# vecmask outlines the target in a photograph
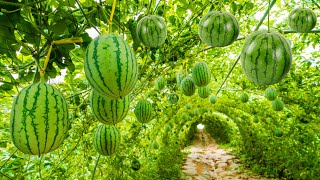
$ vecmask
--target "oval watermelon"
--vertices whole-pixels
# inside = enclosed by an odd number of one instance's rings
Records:
[[[87,48],[85,57],[84,66],[85,74],[87,78],[89,83],[93,89],[102,94],[111,98],[117,99],[122,98],[128,94],[134,87],[138,79],[138,68],[134,53],[127,43],[123,39],[112,34],[105,34],[97,37],[91,41]]]
[[[247,37],[244,42],[241,53],[240,58],[241,63],[243,71],[248,79],[256,84],[261,85],[269,85],[277,83],[281,81],[287,74],[289,70],[291,65],[292,57],[291,49],[287,41],[279,32],[256,31]]]
[[[146,16],[139,20],[138,24],[137,25],[137,34],[140,41],[146,46],[152,48],[157,48],[161,46],[165,41],[167,36],[167,30],[165,22],[163,18],[159,16],[155,15],[148,15],[150,16]]]
[[[218,101],[217,100],[216,96],[212,95],[211,95],[209,100],[210,100],[211,105],[212,104],[214,104]]]
[[[273,101],[272,102],[272,106],[273,110],[278,111],[282,111],[284,107],[284,105],[283,101],[282,101],[278,99],[277,99]]]
[[[112,125],[108,125],[100,124],[97,128],[94,135],[93,143],[96,150],[99,154],[106,156],[110,156],[114,154],[116,152],[120,145],[121,141],[121,135],[119,131],[116,127]]]
[[[199,87],[198,91],[199,97],[203,98],[207,98],[210,94],[210,90],[208,86],[203,86],[205,87]]]
[[[235,17],[231,14],[226,12],[212,11],[211,11],[202,18],[199,23],[198,32],[200,39],[205,43],[210,46],[217,47],[222,47],[227,46],[231,44],[236,40],[239,34],[240,30],[238,22]]]
[[[179,98],[179,96],[175,93],[171,93],[167,95],[167,101],[171,104],[176,104],[178,102]]]
[[[149,101],[145,100],[142,100],[138,102],[135,107],[134,112],[135,115],[139,122],[144,123],[148,123],[152,118],[152,114],[153,110],[152,105]]]
[[[289,26],[294,30],[297,32],[303,33],[310,32],[316,25],[317,21],[317,17],[315,13],[310,9],[306,8],[297,8],[293,10],[292,10],[289,15]]]
[[[204,62],[197,62],[193,68],[192,71],[192,77],[193,81],[196,86],[201,87],[208,85],[210,81],[211,77],[210,69],[209,69],[208,65]]]
[[[125,118],[129,109],[130,103],[130,99],[129,95],[126,96],[121,99],[114,99],[107,97],[109,96],[104,96],[93,90],[93,91],[90,98],[90,105],[93,114],[96,119],[105,124],[116,124],[121,121]]]
[[[275,88],[271,87],[268,87],[265,91],[265,97],[270,101],[271,101],[275,100],[277,96],[277,92]]]
[[[181,89],[183,94],[187,96],[191,96],[195,93],[196,89],[196,87],[192,79],[193,78],[187,77],[186,77],[182,80],[181,85]]]
[[[63,142],[67,134],[69,124],[68,119],[68,113],[67,104],[62,94],[59,90],[48,84],[44,83],[37,83],[28,86],[21,90],[18,95],[14,100],[11,115],[10,128],[12,140],[15,146],[21,151],[26,154],[41,155],[52,151],[58,148]]]
[[[157,90],[161,90],[165,88],[166,82],[166,81],[163,76],[159,76],[156,81],[155,84],[156,91]]]

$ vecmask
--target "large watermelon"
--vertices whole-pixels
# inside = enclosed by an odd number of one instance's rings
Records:
[[[180,70],[177,72],[176,79],[177,83],[179,87],[180,87],[182,80],[187,76],[185,70]]]
[[[199,97],[203,98],[207,98],[210,94],[210,90],[208,86],[203,86],[205,87],[199,87],[198,90]]]
[[[306,32],[310,32],[316,25],[317,21],[317,17],[315,13],[310,9],[306,8],[297,8],[293,10],[292,10],[289,15],[289,26],[294,30],[297,32],[306,33]]]
[[[91,41],[87,48],[84,65],[85,74],[89,82],[93,89],[102,94],[111,98],[120,99],[127,95],[134,87],[138,78],[138,68],[134,53],[127,43],[123,39],[112,34],[105,34],[97,37]]]
[[[42,83],[37,83],[28,86],[21,90],[18,95],[14,100],[11,115],[10,127],[12,139],[15,146],[21,151],[26,154],[41,155],[52,151],[58,148],[63,142],[67,134],[69,124],[67,106],[66,102],[62,94],[59,90],[48,84]]]
[[[102,95],[97,92],[94,89],[93,91],[90,98],[90,105],[93,114],[96,119],[105,124],[115,124],[123,120],[126,116],[129,109],[130,104],[130,100],[129,95],[125,96],[121,99],[113,99],[107,96]]]
[[[191,96],[195,93],[196,87],[192,79],[193,78],[187,77],[186,77],[182,80],[181,85],[181,89],[183,94],[187,96]]]
[[[205,62],[197,62],[193,68],[192,70],[192,74],[193,82],[194,82],[196,86],[201,87],[208,85],[210,81],[211,77],[211,75],[210,70],[208,66]]]
[[[148,123],[152,118],[152,114],[153,110],[152,105],[149,101],[145,100],[142,100],[138,102],[135,107],[134,112],[135,115],[139,122],[144,123]]]
[[[267,85],[274,84],[279,82],[285,77],[289,70],[291,65],[292,57],[291,49],[287,41],[280,33],[274,31],[272,32],[263,31],[257,31],[248,36],[245,40],[242,49],[240,57],[242,68],[245,74],[249,80],[257,84],[262,85]]]
[[[121,141],[121,135],[119,131],[116,127],[112,125],[108,125],[100,124],[97,128],[94,135],[93,143],[95,148],[98,153],[105,156],[109,156],[114,154],[116,152],[120,145]]]
[[[159,76],[156,81],[155,84],[155,89],[157,90],[161,90],[165,88],[166,82],[166,81],[163,76]]]
[[[179,98],[179,96],[175,93],[171,93],[167,95],[167,101],[171,104],[176,104],[178,102]]]
[[[165,42],[167,35],[166,23],[162,17],[155,15],[150,15],[142,18],[138,23],[137,28],[137,32],[139,40],[146,46],[152,48],[157,48],[159,47]]]
[[[236,40],[239,34],[240,30],[238,22],[235,17],[231,14],[226,12],[212,11],[211,11],[202,18],[199,23],[198,32],[200,39],[209,46],[218,47],[228,46],[229,45]]]
[[[265,91],[265,97],[270,101],[271,101],[275,100],[277,96],[277,92],[275,88],[271,87],[268,87]]]

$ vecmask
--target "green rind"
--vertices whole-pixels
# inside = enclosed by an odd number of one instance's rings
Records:
[[[112,34],[108,34],[104,35],[101,35],[91,41],[87,48],[84,64],[84,68],[85,74],[89,83],[93,89],[102,94],[111,98],[120,99],[128,94],[134,87],[138,79],[138,68],[134,53],[127,43],[123,39]]]
[[[211,104],[215,104],[217,101],[217,100],[216,96],[211,95],[209,99],[209,100]]]
[[[211,77],[210,69],[209,69],[208,65],[204,62],[197,62],[193,68],[192,71],[192,77],[193,81],[196,86],[201,87],[208,85],[210,81]]]
[[[205,43],[210,46],[217,47],[222,47],[227,46],[231,44],[236,40],[238,36],[240,31],[239,24],[235,17],[231,14],[226,12],[212,11],[211,11],[202,18],[199,23],[198,29],[198,33],[201,40]]]
[[[199,87],[198,89],[198,93],[199,97],[203,98],[207,98],[210,94],[210,90],[208,86],[203,86],[205,87]]]
[[[297,8],[293,10],[292,10],[289,15],[289,25],[291,28],[293,30],[297,32],[303,33],[310,32],[316,25],[317,21],[317,17],[315,13],[310,9],[306,8]]]
[[[181,89],[183,94],[187,96],[191,96],[195,93],[196,89],[196,87],[192,79],[193,78],[187,77],[185,78],[181,81]]]
[[[105,156],[110,156],[114,154],[118,149],[120,145],[121,141],[121,135],[119,131],[116,127],[112,125],[108,125],[100,124],[97,128],[94,135],[93,142],[95,148],[98,153]]]
[[[149,101],[145,100],[140,100],[136,105],[134,111],[134,113],[139,122],[143,123],[147,123],[152,119],[152,115],[153,109],[152,105]]]
[[[140,41],[146,46],[152,48],[157,48],[161,46],[165,41],[167,36],[167,30],[165,22],[163,18],[159,16],[155,15],[144,16],[138,23],[137,26],[137,34]]]
[[[90,106],[94,117],[101,122],[105,124],[116,124],[122,121],[126,116],[128,111],[129,111],[130,101],[130,97],[129,95],[125,96],[121,99],[113,99],[106,96],[100,94],[94,90],[93,89],[90,99]]]
[[[179,96],[175,93],[171,93],[167,95],[167,100],[169,103],[170,104],[176,104],[179,100]]]
[[[58,148],[63,142],[67,134],[69,122],[68,121],[68,117],[67,104],[62,94],[59,90],[48,84],[42,83],[37,83],[28,86],[21,90],[17,97],[14,99],[11,115],[10,127],[11,135],[14,145],[21,151],[26,154],[41,155],[52,151]]]
[[[248,79],[256,84],[261,85],[269,85],[277,83],[281,81],[287,74],[289,70],[291,65],[292,57],[291,49],[289,45],[287,40],[278,32],[256,31],[247,37],[244,42],[240,57],[240,61],[242,66],[243,71]]]
[[[249,101],[249,95],[245,93],[243,93],[240,95],[240,99],[242,103],[245,103]]]
[[[272,101],[276,99],[277,97],[277,93],[276,89],[272,87],[268,87],[265,91],[265,97],[270,101]]]
[[[273,110],[278,111],[282,111],[284,107],[284,105],[283,101],[282,101],[278,99],[277,99],[273,101],[272,102],[272,106]]]
[[[155,88],[156,90],[160,90],[164,89],[166,85],[166,81],[163,76],[159,76],[156,81],[155,84]]]

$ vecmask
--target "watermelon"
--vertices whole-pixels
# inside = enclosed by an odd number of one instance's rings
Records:
[[[164,129],[167,134],[170,130],[171,132],[172,126],[170,124],[166,124],[164,128]]]
[[[107,96],[102,95],[97,92],[94,89],[93,91],[90,98],[90,106],[94,117],[101,122],[105,124],[116,124],[121,121],[125,118],[129,109],[130,103],[130,99],[129,95],[125,96],[121,99],[113,99]]]
[[[105,34],[97,37],[91,41],[87,48],[84,63],[84,69],[86,77],[89,83],[93,89],[102,94],[111,98],[117,99],[125,97],[134,87],[138,79],[138,68],[134,53],[127,43],[120,37],[116,36],[112,34]]]
[[[171,93],[167,95],[167,101],[171,104],[176,104],[178,102],[179,98],[179,96],[175,93]]]
[[[138,171],[140,169],[141,165],[142,164],[138,161],[140,160],[134,159],[132,162],[131,167],[134,171]]]
[[[166,24],[163,18],[159,16],[155,15],[148,15],[150,16],[146,16],[139,20],[138,24],[137,25],[137,34],[140,41],[147,47],[153,48],[157,48],[161,46],[165,41],[167,36],[167,31]]]
[[[293,10],[292,10],[289,15],[289,25],[291,28],[293,30],[297,32],[303,33],[310,32],[316,25],[317,21],[317,17],[315,13],[310,9],[306,8],[297,8]]]
[[[157,140],[153,141],[152,145],[153,149],[158,149],[159,148],[159,144]]]
[[[199,115],[199,111],[197,107],[196,109],[194,109],[193,115],[198,116]]]
[[[180,86],[182,81],[186,76],[186,72],[184,70],[180,70],[177,72],[176,79],[178,86]]]
[[[272,102],[272,106],[273,110],[278,111],[282,111],[284,107],[284,105],[283,101],[282,101],[278,99],[277,99],[273,101]]]
[[[270,101],[271,101],[275,100],[277,96],[277,92],[275,88],[271,87],[268,87],[265,91],[265,97]]]
[[[134,111],[134,113],[139,122],[144,123],[148,123],[152,118],[153,109],[152,105],[149,101],[145,100],[140,100],[136,105]]]
[[[208,85],[210,81],[211,76],[209,67],[208,66],[205,62],[197,62],[193,68],[192,70],[192,74],[193,82],[194,82],[196,86],[201,87]]]
[[[281,81],[287,74],[289,70],[291,65],[292,57],[291,49],[288,42],[280,33],[274,31],[272,32],[263,31],[257,31],[248,36],[245,40],[241,52],[240,59],[243,71],[249,80],[259,85],[269,85],[277,83]]]
[[[59,90],[48,84],[40,82],[30,85],[21,90],[14,101],[11,113],[10,130],[13,143],[20,151],[26,154],[39,155],[50,152],[58,148],[63,142],[67,134],[69,124],[68,119],[68,113],[67,104],[62,94]]]
[[[240,96],[240,98],[241,102],[245,103],[249,101],[249,95],[245,93],[242,93]]]
[[[181,115],[181,117],[182,119],[187,120],[188,120],[188,115],[184,113]]]
[[[196,89],[196,87],[192,79],[193,78],[187,77],[186,77],[182,80],[181,85],[181,89],[183,94],[187,96],[191,96],[195,93]]]
[[[216,96],[212,95],[211,95],[209,99],[209,100],[211,104],[215,104],[217,101],[217,100]]]
[[[187,109],[191,109],[192,107],[192,105],[191,104],[187,104],[186,107]]]
[[[93,143],[96,150],[99,154],[106,156],[110,156],[114,154],[116,152],[120,145],[121,141],[121,135],[119,131],[114,125],[110,125],[100,124],[97,128],[94,135]]]
[[[156,91],[157,90],[161,90],[165,88],[166,82],[166,81],[163,76],[159,76],[156,81],[155,84]]]
[[[254,124],[255,123],[259,123],[260,119],[259,116],[255,115],[253,119]]]
[[[283,135],[283,131],[279,128],[275,128],[273,131],[274,135],[277,137],[282,137]]]
[[[210,90],[208,86],[203,86],[205,87],[199,87],[198,92],[199,97],[203,98],[207,98],[210,94]]]
[[[235,17],[231,14],[226,12],[212,11],[208,13],[200,20],[198,28],[198,32],[199,36],[202,41],[203,42],[210,46],[217,47],[222,47],[227,46],[233,43],[237,38],[239,34],[240,30],[238,22]]]

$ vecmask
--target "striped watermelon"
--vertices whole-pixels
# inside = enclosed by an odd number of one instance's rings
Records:
[[[198,32],[199,36],[202,41],[203,42],[210,46],[217,47],[222,47],[227,46],[233,43],[237,38],[239,34],[240,30],[238,22],[235,17],[231,14],[226,12],[212,11],[207,14],[200,20],[198,28]]]
[[[199,87],[198,92],[199,97],[203,98],[207,98],[210,94],[210,90],[208,86],[203,86],[205,87]]]
[[[167,36],[167,31],[166,24],[163,18],[159,16],[155,15],[144,16],[138,23],[137,26],[137,34],[140,41],[146,46],[152,48],[157,48],[161,46],[165,41]]]
[[[90,99],[90,105],[93,114],[96,119],[105,124],[115,124],[123,120],[126,116],[129,109],[130,104],[130,100],[129,95],[125,96],[121,99],[113,99],[107,96],[102,95],[97,92],[93,89]]]
[[[119,131],[116,127],[112,125],[108,125],[100,124],[97,128],[94,135],[93,143],[96,150],[99,154],[106,156],[110,156],[114,154],[116,152],[120,145],[121,141],[121,135]]]
[[[123,39],[112,34],[105,34],[99,36],[91,41],[87,49],[85,58],[84,65],[85,74],[89,82],[93,89],[102,94],[111,98],[120,99],[128,94],[134,87],[137,81],[138,77],[138,68],[134,53],[127,43]]]
[[[289,26],[294,30],[297,32],[303,33],[310,32],[316,25],[317,21],[317,17],[315,13],[310,9],[306,8],[297,8],[293,10],[292,10],[289,15]]]
[[[155,84],[156,91],[157,90],[161,90],[165,88],[166,82],[166,81],[163,76],[159,76],[156,81]]]
[[[188,77],[186,77],[182,80],[181,85],[181,89],[183,94],[187,96],[191,96],[195,93],[196,89],[196,86],[195,86],[193,81],[192,78]]]
[[[264,31],[257,31],[248,36],[245,40],[242,49],[240,57],[242,68],[245,74],[249,80],[259,85],[267,85],[274,84],[279,82],[285,77],[289,70],[291,65],[292,57],[291,49],[287,41],[280,33],[276,32],[269,32],[262,30]]]
[[[44,83],[36,83],[26,87],[19,92],[13,103],[10,125],[11,135],[14,145],[21,151],[26,154],[41,155],[52,151],[58,148],[63,142],[67,134],[69,122],[68,121],[68,113],[67,104],[62,94],[59,90],[48,84]]]
[[[277,92],[275,88],[271,87],[268,87],[265,91],[265,97],[270,101],[271,101],[275,100],[277,96]]]
[[[240,96],[240,98],[241,102],[245,103],[249,101],[249,95],[245,93],[242,93]]]
[[[211,77],[211,75],[210,70],[208,66],[205,62],[197,62],[193,68],[192,70],[192,74],[193,82],[194,82],[196,86],[201,87],[208,85],[210,81]]]
[[[175,93],[171,93],[167,95],[167,101],[171,104],[176,104],[178,102],[179,98],[179,96]]]
[[[187,78],[186,72],[184,70],[180,70],[177,72],[176,79],[178,86],[180,86],[182,81],[186,76]]]
[[[211,104],[215,104],[217,101],[217,100],[216,96],[211,95],[209,99]]]
[[[135,115],[139,122],[144,123],[148,123],[152,118],[152,114],[153,110],[152,105],[149,101],[145,100],[142,100],[138,102],[135,107],[134,112]]]
[[[278,99],[277,99],[273,101],[272,102],[272,106],[273,110],[278,111],[282,111],[284,107],[284,105],[283,101],[282,101]]]

